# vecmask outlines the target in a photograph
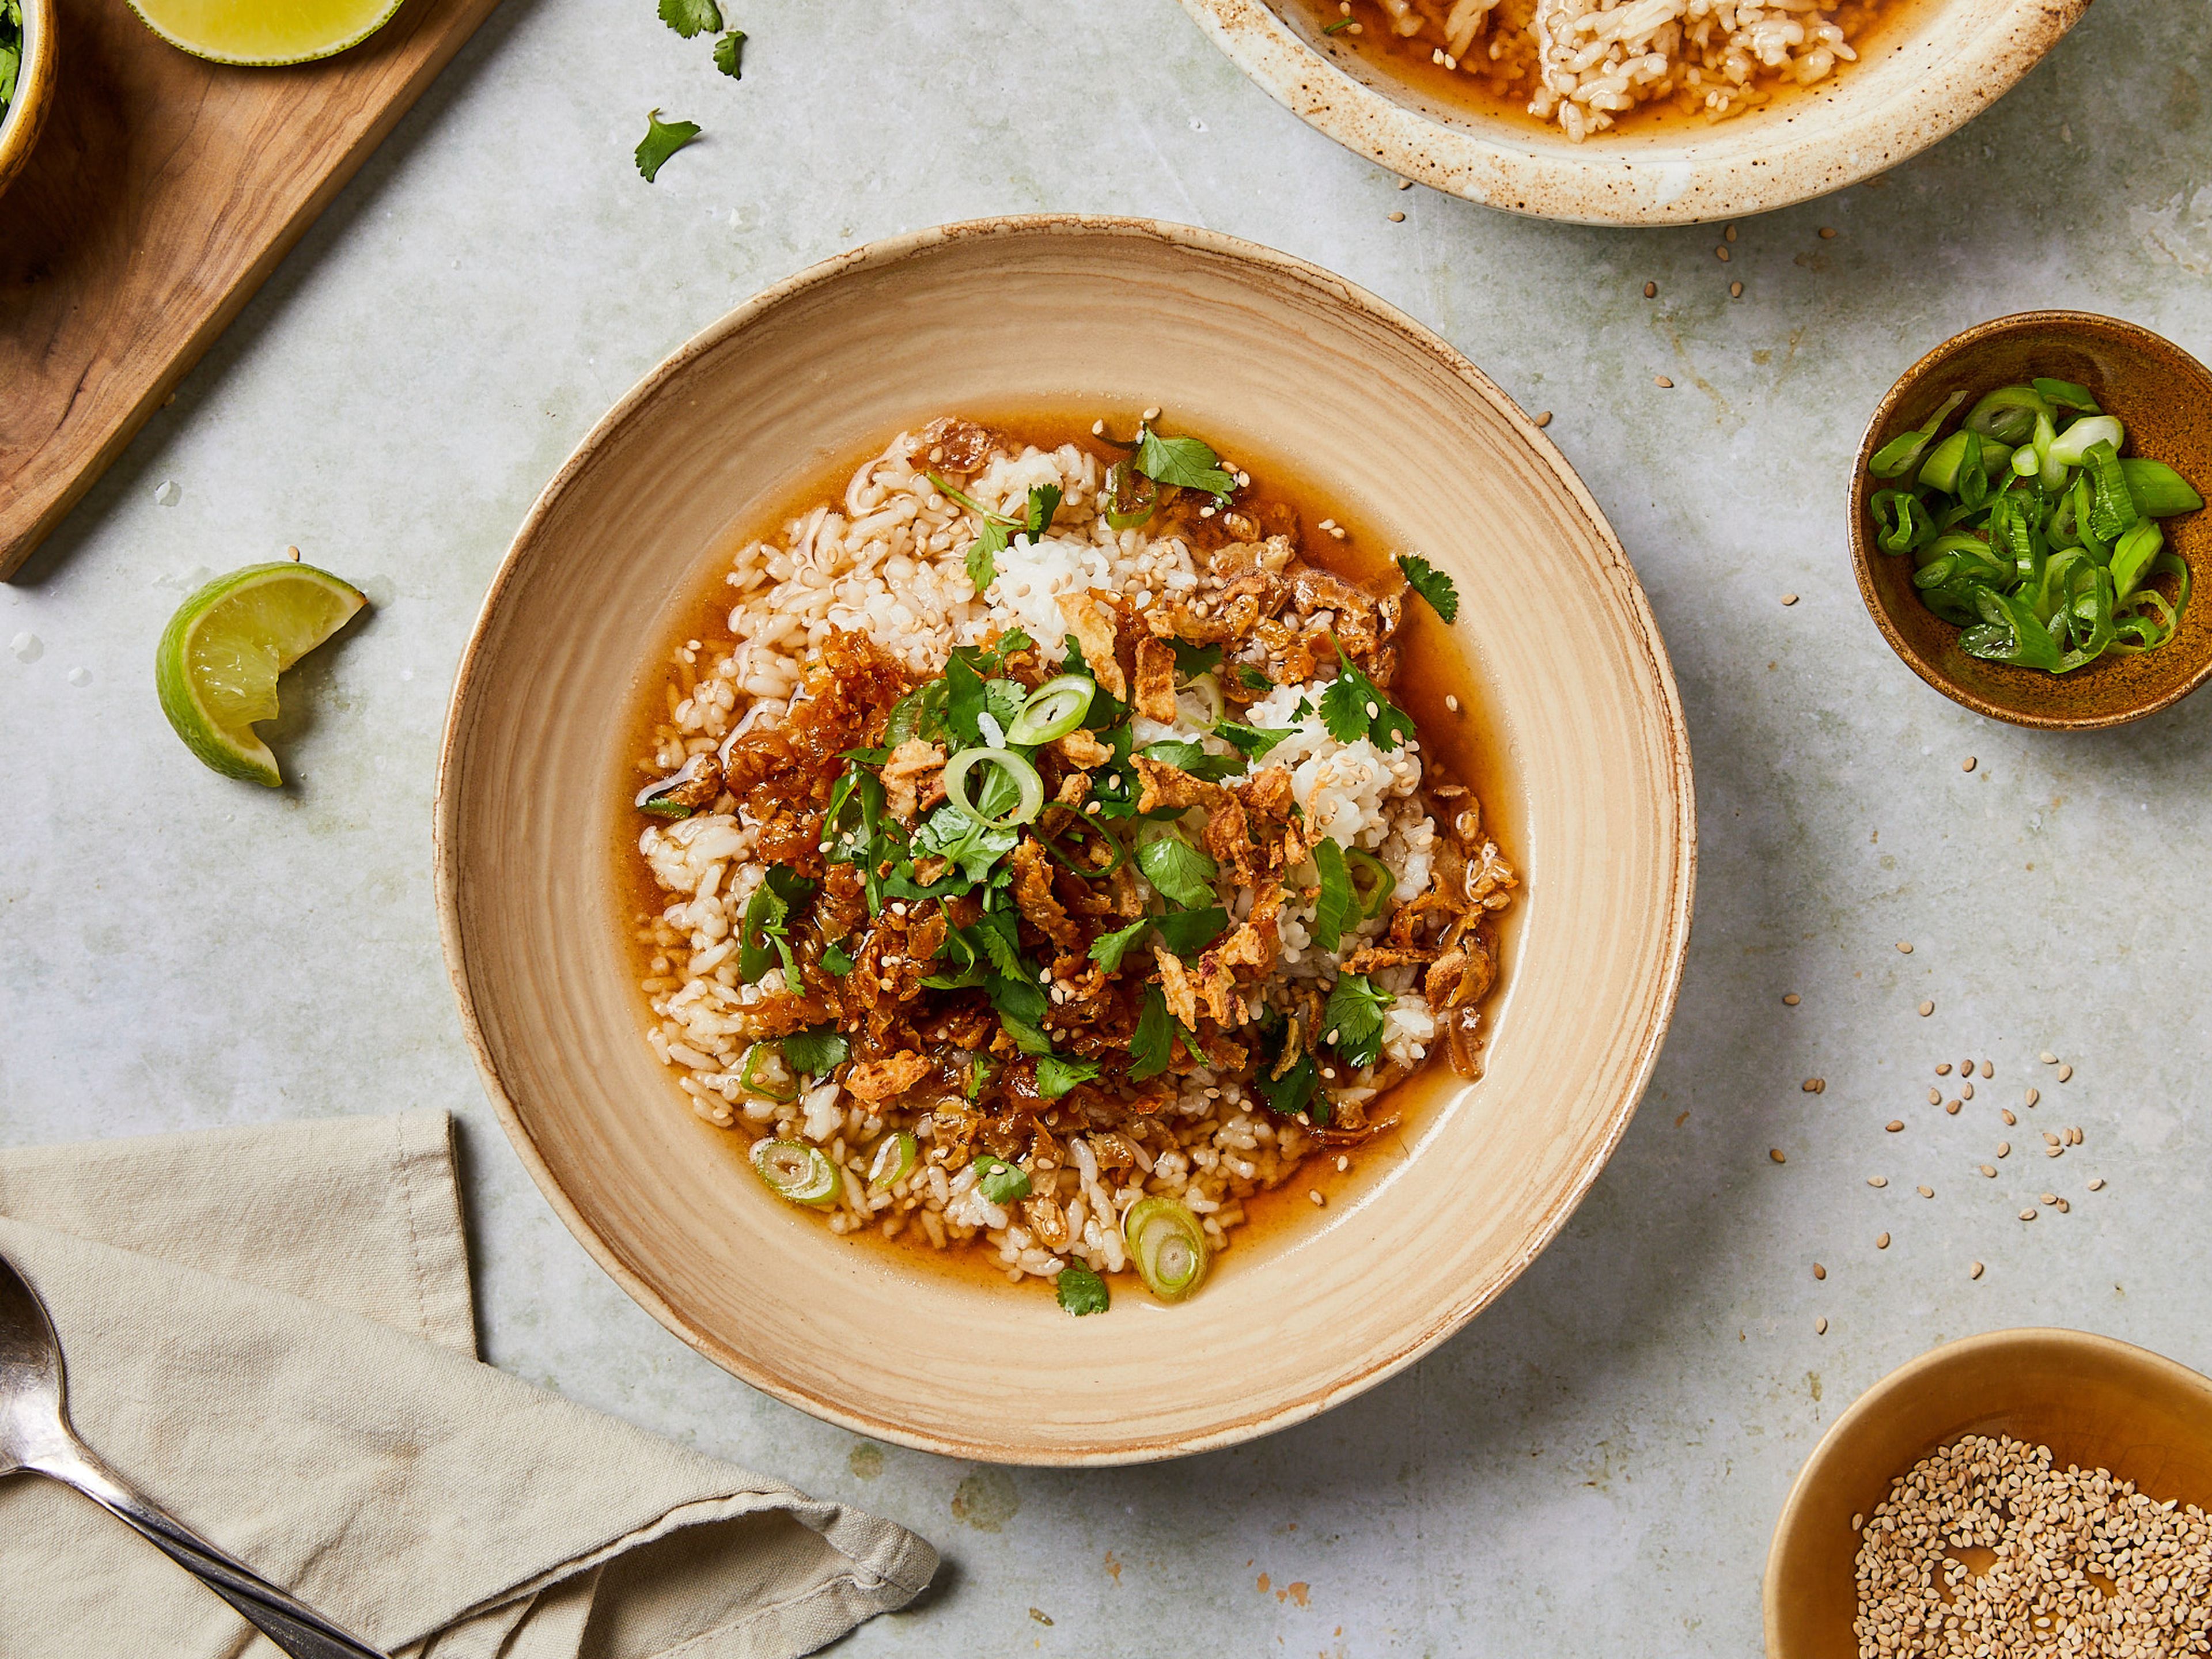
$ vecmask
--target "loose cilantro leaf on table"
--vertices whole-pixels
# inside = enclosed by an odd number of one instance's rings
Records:
[[[715,43],[712,55],[714,64],[720,71],[732,79],[742,79],[741,50],[748,36],[744,31],[732,29],[721,36]]]
[[[1323,950],[1333,952],[1339,950],[1346,921],[1352,908],[1353,890],[1343,849],[1334,839],[1325,836],[1314,846],[1311,854],[1320,876],[1320,885],[1310,931],[1314,943]]]
[[[1096,1062],[1048,1054],[1037,1059],[1036,1077],[1038,1093],[1046,1099],[1058,1099],[1079,1084],[1097,1079],[1103,1068]]]
[[[1110,1298],[1106,1282],[1096,1271],[1079,1263],[1073,1263],[1063,1268],[1055,1281],[1055,1294],[1059,1305],[1073,1316],[1080,1316],[1108,1310]]]
[[[817,1077],[825,1075],[849,1057],[849,1041],[832,1025],[823,1025],[787,1035],[782,1040],[783,1058],[794,1072]]]
[[[1390,704],[1373,682],[1346,657],[1339,644],[1340,675],[1322,694],[1319,712],[1330,735],[1342,744],[1369,737],[1376,747],[1387,752],[1394,751],[1415,733],[1413,720]]]
[[[701,132],[698,124],[688,121],[665,123],[659,119],[660,112],[657,107],[648,114],[648,132],[637,146],[634,155],[638,170],[647,182],[653,182],[660,167],[678,151],[692,143]]]
[[[658,15],[662,21],[687,40],[703,32],[720,30],[724,23],[716,0],[659,0]]]
[[[1193,437],[1161,438],[1147,427],[1139,428],[1138,450],[1132,460],[1136,471],[1158,483],[1202,490],[1225,502],[1237,484],[1233,477],[1219,467],[1217,453],[1201,441]]]
[[[1340,975],[1325,1006],[1321,1038],[1353,1065],[1363,1067],[1373,1065],[1381,1054],[1383,1012],[1394,1000],[1390,994],[1374,986],[1364,975]]]
[[[1426,601],[1445,623],[1455,622],[1459,608],[1459,596],[1450,576],[1436,569],[1425,557],[1419,554],[1401,555],[1395,562],[1411,587]]]

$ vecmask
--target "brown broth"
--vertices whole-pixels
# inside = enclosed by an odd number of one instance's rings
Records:
[[[1377,0],[1351,0],[1352,16],[1361,30],[1324,36],[1321,30],[1345,19],[1338,0],[1279,0],[1307,43],[1334,60],[1353,59],[1381,69],[1392,78],[1441,105],[1536,132],[1562,136],[1556,122],[1528,112],[1533,76],[1523,65],[1496,71],[1483,54],[1488,33],[1476,36],[1473,57],[1455,69],[1432,60],[1436,40],[1395,34]],[[1840,77],[1902,41],[1899,21],[1916,9],[1919,0],[1844,0],[1833,10],[1859,63],[1844,62],[1810,87],[1776,76],[1756,76],[1753,84],[1771,94],[1769,102],[1723,119],[1755,119],[1832,91]],[[1712,125],[1692,99],[1679,94],[1614,114],[1613,126],[1583,141],[1595,145],[1616,137],[1684,134]]]
[[[1507,781],[1508,752],[1464,653],[1446,625],[1418,600],[1410,600],[1400,634],[1401,667],[1392,699],[1415,720],[1423,749],[1475,793],[1486,825],[1524,878],[1522,822]],[[1423,1105],[1453,1083],[1441,1042],[1419,1071],[1392,1090],[1376,1120],[1406,1117],[1349,1152],[1350,1170],[1340,1172],[1332,1152],[1316,1152],[1277,1188],[1242,1200],[1248,1219],[1230,1231],[1232,1257],[1311,1224],[1316,1213],[1308,1192],[1320,1191],[1328,1207],[1355,1198],[1411,1156]],[[665,691],[674,651],[682,642],[698,640],[701,667],[708,670],[727,635],[732,592],[720,580],[738,546],[774,533],[819,501],[842,499],[848,479],[881,445],[854,451],[824,467],[725,540],[694,603],[680,610],[635,682],[623,755],[626,769],[647,751],[666,712]],[[1282,502],[1297,514],[1298,556],[1378,592],[1390,592],[1399,582],[1394,552],[1412,550],[1354,506],[1330,497],[1263,449],[1209,425],[1204,434],[1253,478],[1245,502]],[[1110,462],[1122,453],[1093,437],[1091,425],[1103,415],[1114,432],[1133,430],[1139,410],[1045,405],[958,413],[1020,442],[1047,449],[1072,442]],[[644,923],[663,908],[665,898],[635,848],[640,820],[619,814],[610,850],[638,979],[647,976],[654,949],[638,937]],[[842,1237],[975,1280],[1003,1283],[1003,1269],[981,1248],[936,1249],[916,1225],[888,1241],[874,1230]],[[734,1173],[750,1180],[750,1138],[741,1129],[720,1132]],[[1516,906],[1507,909],[1498,927],[1500,982],[1509,977]],[[627,793],[641,786],[646,775],[627,769],[612,786]],[[690,1113],[690,1098],[671,1085],[669,1108]],[[1347,532],[1341,541],[1321,527],[1325,518]],[[641,1040],[652,1016],[641,995]],[[1448,694],[1460,703],[1456,713],[1444,706]]]

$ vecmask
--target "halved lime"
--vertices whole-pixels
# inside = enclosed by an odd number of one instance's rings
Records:
[[[275,758],[252,726],[277,715],[277,675],[342,628],[367,602],[362,593],[340,579],[313,567],[287,561],[250,566],[216,579],[190,596],[168,623],[156,648],[156,683],[161,708],[181,738],[208,766],[228,776],[276,787],[283,781]]]
[[[329,57],[360,43],[381,27],[396,12],[402,0],[130,0],[142,21],[169,43],[193,55],[220,63],[252,66],[291,64]]]

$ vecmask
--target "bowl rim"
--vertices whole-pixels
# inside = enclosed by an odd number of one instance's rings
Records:
[[[4,112],[0,112],[0,192],[3,192],[35,145],[47,113],[57,77],[58,46],[55,0],[21,0],[23,56],[19,65],[15,95]]]
[[[1761,1580],[1764,1643],[1768,1654],[1777,1653],[1783,1617],[1777,1584],[1787,1557],[1786,1545],[1812,1504],[1810,1488],[1814,1476],[1852,1430],[1885,1408],[1898,1391],[1925,1374],[1978,1352],[2035,1346],[2066,1351],[2102,1361],[2120,1360],[2168,1373],[2172,1381],[2212,1393],[2212,1378],[2164,1355],[2117,1338],[2060,1327],[2017,1327],[1979,1334],[1943,1343],[1900,1364],[1874,1382],[1829,1425],[1802,1465],[1778,1514]]]
[[[2179,344],[2139,324],[2106,314],[2071,309],[2047,308],[2014,313],[1977,323],[1929,349],[1898,376],[1869,416],[1848,481],[1848,536],[1854,574],[1863,605],[1893,653],[1923,681],[1962,707],[1987,718],[2027,729],[2058,732],[2105,730],[2134,722],[2171,708],[2212,680],[2212,653],[2191,677],[2140,703],[2107,712],[2089,714],[2039,713],[2003,708],[1952,679],[1920,652],[1892,620],[1876,589],[1866,505],[1871,495],[1868,467],[1879,445],[1879,436],[1905,398],[1950,357],[1990,337],[2013,333],[2089,330],[2126,339],[2137,348],[2174,354],[2212,382],[2212,369]]]
[[[857,1435],[957,1458],[1055,1467],[1115,1466],[1159,1461],[1240,1443],[1309,1419],[1397,1374],[1453,1335],[1501,1295],[1557,1237],[1612,1158],[1644,1095],[1675,1012],[1686,964],[1698,866],[1698,827],[1689,734],[1671,661],[1645,592],[1616,534],[1574,469],[1511,398],[1441,337],[1349,280],[1295,256],[1214,230],[1137,216],[1040,214],[992,216],[902,232],[825,258],[771,285],[695,334],[650,369],[592,426],[532,502],[487,589],[457,665],[442,730],[433,801],[433,859],[442,953],[471,1056],[504,1131],[537,1187],[564,1225],[625,1293],[690,1347],[757,1389]],[[1672,834],[1678,849],[1662,933],[1665,943],[1649,1017],[1599,1143],[1573,1172],[1539,1226],[1489,1286],[1432,1316],[1402,1344],[1346,1380],[1322,1380],[1297,1397],[1209,1429],[1134,1445],[1055,1455],[922,1432],[859,1412],[772,1374],[698,1324],[652,1286],[568,1196],[500,1075],[479,1019],[465,959],[459,897],[457,760],[465,737],[462,717],[489,623],[541,527],[567,489],[673,374],[774,310],[852,273],[887,268],[957,242],[1030,236],[1129,237],[1270,268],[1308,284],[1389,329],[1460,380],[1503,415],[1558,481],[1613,564],[1627,577],[1623,595],[1658,695],[1653,713],[1665,746]]]
[[[2086,12],[2092,0],[2004,0],[2004,10],[1946,65],[1934,88],[1905,90],[1838,129],[1768,133],[1757,154],[1717,161],[1683,158],[1678,149],[1634,156],[1602,146],[1586,157],[1534,150],[1529,143],[1439,121],[1349,74],[1310,44],[1278,14],[1279,0],[1181,0],[1184,8],[1240,70],[1285,108],[1346,149],[1418,182],[1481,204],[1535,218],[1625,226],[1694,224],[1770,211],[1832,193],[1892,167],[1946,137],[2009,90]],[[1641,175],[1657,185],[1650,200],[1620,186]],[[1820,161],[1832,152],[1848,158],[1832,169]]]

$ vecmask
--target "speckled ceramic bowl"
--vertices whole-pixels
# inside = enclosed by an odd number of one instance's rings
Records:
[[[36,141],[52,102],[57,76],[57,23],[53,0],[21,0],[23,23],[23,51],[15,95],[0,121],[0,192],[4,191],[22,167]]]
[[[2133,324],[2091,313],[2049,311],[2021,313],[1978,325],[1934,349],[1907,370],[1875,410],[1855,462],[1849,507],[1851,555],[1862,596],[1888,643],[1923,680],[1976,713],[2017,725],[2054,730],[2086,730],[2125,724],[2171,706],[2212,678],[2212,513],[2203,511],[2160,521],[2168,547],[2190,563],[2195,580],[2175,640],[2156,650],[2126,655],[2111,653],[2065,676],[1981,660],[1959,648],[1960,629],[1927,609],[1912,585],[1913,561],[1880,550],[1869,501],[1881,483],[1867,472],[1869,460],[1892,437],[1922,426],[1954,390],[1975,398],[1990,390],[2041,375],[2081,383],[2127,429],[2126,453],[2164,460],[2205,495],[2212,495],[2212,372],[2181,348]]]
[[[1874,1513],[1894,1480],[1926,1455],[1968,1434],[2004,1435],[2051,1449],[2059,1463],[2109,1469],[2160,1502],[2178,1499],[2212,1509],[2212,1380],[2148,1351],[2102,1336],[2058,1329],[2018,1329],[1972,1337],[1940,1347],[1888,1375],[1855,1402],[1826,1431],[1794,1485],[1776,1526],[1763,1584],[1766,1659],[1856,1659],[1855,1562],[1860,1541],[1850,1520]]]
[[[1561,132],[1430,95],[1342,36],[1323,36],[1312,15],[1289,0],[1182,0],[1186,8],[1249,76],[1293,112],[1346,147],[1419,182],[1493,207],[1542,217],[1607,224],[1681,224],[1759,213],[1826,194],[1900,163],[1955,130],[2012,87],[2086,10],[2090,0],[1922,0],[1881,33],[1861,62],[1774,106],[1711,125],[1671,122],[1644,133],[1601,133],[1577,144]]]
[[[995,1462],[1101,1463],[1163,1457],[1252,1437],[1348,1400],[1443,1340],[1495,1297],[1558,1232],[1615,1146],[1654,1065],[1682,969],[1693,879],[1695,810],[1686,733],[1664,649],[1632,568],[1587,492],[1528,417],[1449,345],[1364,292],[1313,266],[1209,232],[1142,222],[1040,217],[951,227],[872,244],[804,272],[718,321],[647,376],[591,433],[535,504],[496,578],[459,671],[439,779],[437,872],[445,942],[469,1037],[514,1145],[557,1212],[611,1273],[670,1328],[750,1382],[862,1434]],[[1362,1151],[1355,1186],[1235,1244],[1191,1301],[1169,1308],[1123,1279],[1106,1315],[1071,1319],[1042,1288],[830,1231],[767,1192],[745,1165],[744,1139],[701,1121],[650,1050],[617,855],[637,834],[629,725],[671,628],[726,570],[732,542],[825,466],[948,410],[984,414],[1053,401],[1112,409],[1158,404],[1243,455],[1294,458],[1307,486],[1453,574],[1462,599],[1457,623],[1436,642],[1486,714],[1499,788],[1487,811],[1522,877],[1480,1080],[1434,1066],[1401,1086],[1402,1127]]]

